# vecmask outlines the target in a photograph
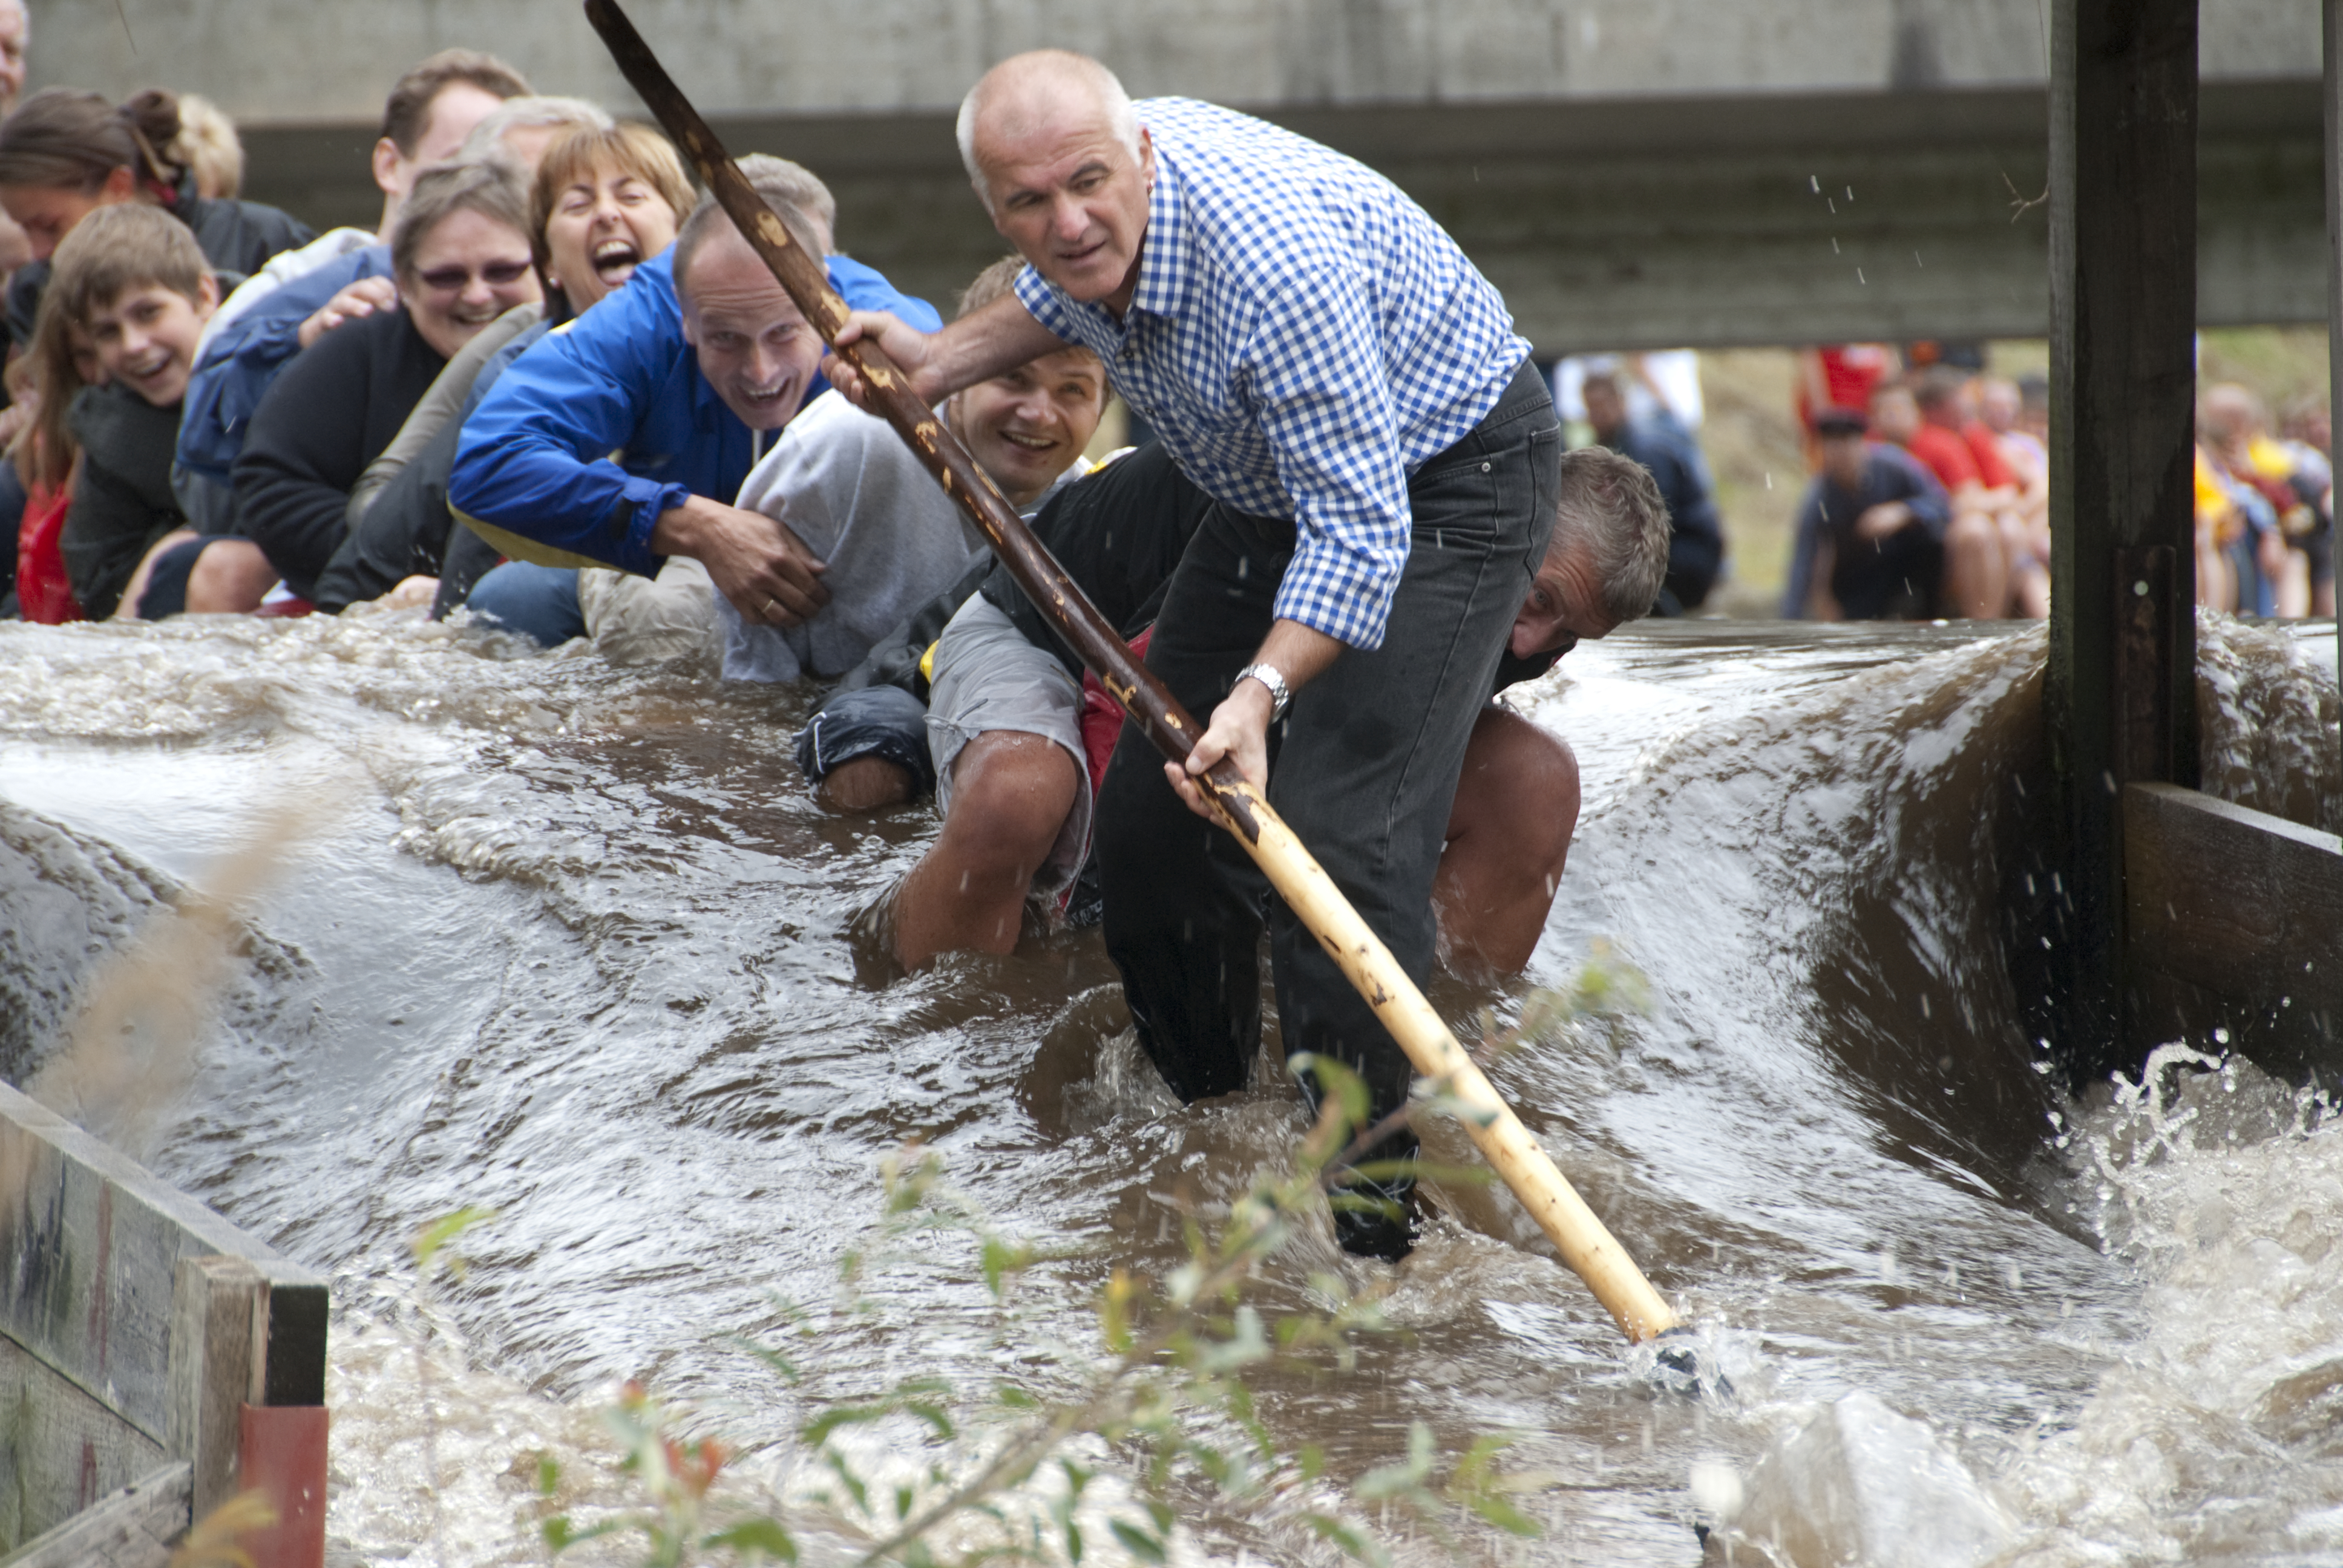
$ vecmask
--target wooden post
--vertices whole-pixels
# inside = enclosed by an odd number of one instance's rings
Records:
[[[166,1450],[192,1466],[192,1515],[199,1520],[237,1491],[241,1406],[255,1397],[262,1356],[267,1282],[246,1260],[226,1256],[183,1257],[176,1265],[168,1353],[169,1421]]]
[[[2330,354],[2330,447],[2335,419],[2343,413],[2343,5],[2337,0],[2322,0],[2325,201],[2328,244],[2328,312]],[[2343,614],[2338,614],[2338,679],[2343,679]]]
[[[2045,707],[2056,799],[2060,898],[2054,924],[2053,1040],[2067,1075],[2079,1081],[2135,1064],[2125,1016],[2121,787],[2136,780],[2195,785],[2193,452],[2197,10],[2195,0],[2054,0],[2050,95],[2051,397],[2053,599]]]

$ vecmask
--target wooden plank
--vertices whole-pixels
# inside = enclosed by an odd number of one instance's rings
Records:
[[[2146,1038],[2207,1040],[2214,1027],[2227,1028],[2237,1049],[2275,1071],[2333,1081],[2343,1068],[2343,839],[2167,784],[2133,784],[2125,790],[2126,920],[2135,1008]]]
[[[259,1369],[264,1347],[266,1282],[246,1260],[214,1255],[178,1261],[170,1329],[168,1451],[192,1465],[192,1508],[198,1516],[208,1513],[237,1490],[241,1406],[258,1397]]]
[[[2064,894],[2056,915],[2049,1037],[2069,1080],[2084,1081],[2134,1063],[2143,1045],[2124,1029],[2121,785],[2139,779],[2193,785],[2196,776],[2193,467],[2194,329],[2197,279],[2197,13],[2195,0],[2055,0],[2052,17],[2050,183],[2052,620],[2044,706],[2056,801],[2052,863]]]
[[[0,1551],[9,1550],[62,1523],[167,1462],[165,1449],[96,1399],[13,1342],[0,1338]]]
[[[2330,411],[2343,410],[2343,0],[2322,0],[2323,181],[2328,240],[2327,310],[2330,353]],[[2343,618],[2338,618],[2338,670],[2343,670]]]
[[[165,1568],[171,1559],[171,1545],[189,1526],[190,1467],[182,1461],[151,1473],[1,1560],[0,1568]]]
[[[178,1259],[209,1254],[244,1258],[272,1288],[271,1329],[279,1312],[287,1315],[285,1388],[322,1400],[324,1282],[17,1091],[0,1085],[0,1333],[5,1333],[159,1443],[169,1434],[168,1332]]]

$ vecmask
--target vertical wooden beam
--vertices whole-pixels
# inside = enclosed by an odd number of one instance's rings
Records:
[[[2343,415],[2343,2],[2322,0],[2322,37],[2324,124],[2324,176],[2328,246],[2328,311],[2330,353],[2330,447],[2335,418]],[[2343,677],[2343,615],[2338,615],[2338,677]]]
[[[267,1283],[261,1272],[246,1260],[223,1255],[179,1259],[176,1268],[168,1352],[168,1453],[191,1464],[193,1516],[199,1520],[236,1491],[242,1406],[256,1398],[261,1374],[259,1326],[265,1323]]]
[[[2057,797],[2061,897],[2054,946],[2053,1041],[2070,1077],[2090,1078],[2131,1062],[2124,1015],[2121,787],[2135,780],[2195,785],[2193,459],[2197,17],[2196,0],[2054,0],[2050,100],[2051,395],[2053,601],[2045,713]]]

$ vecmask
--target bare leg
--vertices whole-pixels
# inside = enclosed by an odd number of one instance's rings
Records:
[[[895,902],[897,956],[908,970],[922,969],[942,952],[968,950],[1006,954],[1015,949],[1031,879],[1047,857],[1078,799],[1079,779],[1075,759],[1060,746],[1039,736],[1012,731],[991,731],[980,735],[953,759],[951,801],[943,833],[898,889]]]
[[[256,544],[241,538],[216,538],[205,548],[189,574],[186,607],[187,613],[248,613],[257,608],[280,575]]]
[[[1566,744],[1510,710],[1492,708],[1479,715],[1469,740],[1434,885],[1442,957],[1452,969],[1513,973],[1525,966],[1541,935],[1563,872],[1582,797],[1575,757]]]
[[[138,606],[147,586],[156,559],[164,551],[196,537],[192,530],[177,529],[164,535],[142,558],[123,591],[112,619],[139,619]]]
[[[819,787],[821,797],[832,805],[845,810],[868,811],[900,804],[911,799],[916,782],[905,769],[872,754],[850,759],[830,771]]]
[[[2001,618],[2008,613],[2008,573],[2000,530],[1992,517],[1976,510],[1956,515],[1947,530],[1945,542],[1946,558],[1945,596],[1952,617],[1959,618]]]

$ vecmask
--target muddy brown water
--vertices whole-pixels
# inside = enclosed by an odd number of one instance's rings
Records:
[[[1131,1046],[1111,972],[1092,933],[1031,937],[1016,955],[896,974],[865,919],[935,831],[927,808],[846,819],[809,802],[788,750],[809,694],[721,686],[695,669],[639,671],[382,617],[0,630],[0,1071],[35,1074],[98,957],[294,798],[334,802],[259,910],[176,1111],[135,1153],[337,1285],[345,1412],[337,1431],[337,1536],[367,1561],[535,1561],[508,1454],[593,1446],[574,1409],[637,1375],[749,1445],[790,1485],[788,1434],[813,1402],[926,1370],[982,1386],[1001,1352],[978,1283],[951,1266],[888,1277],[879,1318],[821,1323],[798,1353],[817,1375],[788,1390],[727,1338],[779,1328],[776,1296],[820,1304],[877,1209],[879,1161],[916,1137],[1005,1229],[1066,1251],[1021,1288],[1024,1334],[1080,1339],[1107,1271],[1175,1264],[1182,1212],[1211,1212],[1292,1151],[1300,1101],[1265,1061],[1247,1094],[1179,1109]],[[1312,1271],[1384,1289],[1395,1334],[1364,1340],[1353,1374],[1263,1379],[1263,1416],[1283,1443],[1322,1445],[1337,1478],[1393,1459],[1421,1419],[1449,1446],[1510,1432],[1543,1538],[1393,1536],[1403,1559],[1693,1563],[1717,1505],[1815,1412],[1858,1392],[1912,1420],[1978,1487],[2006,1529],[1995,1562],[2331,1563],[2343,1554],[2343,1149],[2318,1110],[2245,1063],[2175,1079],[2178,1101],[2067,1100],[2046,1074],[2010,963],[2009,904],[2030,863],[2026,791],[2041,789],[2039,629],[1693,625],[1628,628],[1513,699],[1577,748],[1588,796],[1564,886],[1529,973],[1499,987],[1441,979],[1433,1000],[1459,1021],[1568,980],[1598,941],[1645,977],[1648,1013],[1583,1025],[1499,1064],[1497,1085],[1740,1382],[1729,1409],[1655,1398],[1629,1365],[1613,1325],[1507,1197],[1451,1188],[1417,1256],[1396,1271],[1342,1261],[1322,1229],[1287,1250],[1255,1290],[1266,1312],[1310,1305]],[[2259,628],[2215,618],[2203,633],[2207,788],[2335,831],[2338,823],[2333,627]],[[413,1461],[393,1385],[412,1232],[464,1204],[497,1209],[441,1306],[465,1344],[439,1442],[488,1480],[445,1486],[437,1513],[377,1481]],[[1212,1508],[1200,1494],[1182,1549],[1197,1559],[1323,1560],[1292,1511]]]

